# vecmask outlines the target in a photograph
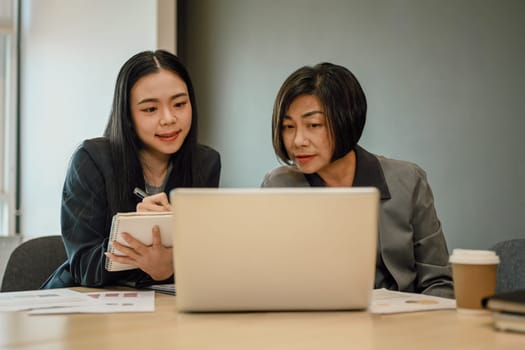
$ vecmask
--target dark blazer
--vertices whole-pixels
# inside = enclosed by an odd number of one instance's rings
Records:
[[[63,190],[61,216],[62,234],[68,256],[68,260],[62,264],[44,284],[42,288],[60,288],[81,285],[91,287],[99,287],[112,284],[128,284],[137,285],[148,284],[154,282],[148,275],[139,269],[117,272],[109,272],[105,270],[105,252],[107,248],[112,218],[116,211],[134,211],[139,200],[130,193],[128,207],[116,209],[108,206],[108,188],[117,181],[113,174],[113,162],[109,147],[109,141],[103,137],[84,141],[73,156],[66,177]],[[193,175],[196,180],[195,187],[218,187],[220,178],[221,162],[219,153],[211,148],[203,145],[199,145],[194,155],[198,173]],[[167,195],[173,189],[177,174],[173,171],[169,176],[164,191]]]
[[[356,150],[357,167],[353,187],[373,186],[380,190],[381,196],[379,225],[378,260],[376,267],[376,288],[385,287],[401,291],[421,293],[452,298],[454,297],[451,269],[448,260],[448,251],[441,225],[436,213],[433,196],[424,171],[415,164],[373,155],[357,145]],[[322,179],[316,174],[305,175],[292,166],[281,166],[269,172],[264,178],[262,187],[293,187],[324,186]]]

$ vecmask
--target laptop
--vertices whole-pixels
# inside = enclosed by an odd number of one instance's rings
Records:
[[[216,189],[184,188],[174,190],[169,194],[173,209],[173,244],[177,310],[181,312],[320,310],[355,310],[368,308],[374,283],[378,226],[379,194],[376,188],[280,188]]]

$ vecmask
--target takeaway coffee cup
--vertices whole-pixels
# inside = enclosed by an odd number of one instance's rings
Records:
[[[482,250],[454,249],[450,259],[452,265],[454,286],[457,308],[458,312],[469,313],[474,313],[483,312],[483,308],[481,302],[482,299],[495,293],[497,267],[500,261],[499,257],[492,251]]]

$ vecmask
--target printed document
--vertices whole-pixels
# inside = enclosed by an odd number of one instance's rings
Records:
[[[421,294],[401,292],[388,290],[383,288],[384,289],[375,289],[372,293],[372,299],[368,311],[377,314],[384,314],[401,313],[423,311],[449,309],[456,309],[456,300],[445,298]]]

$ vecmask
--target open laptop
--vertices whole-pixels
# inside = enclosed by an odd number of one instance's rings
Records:
[[[378,222],[379,192],[374,188],[274,188],[240,189],[174,189],[169,195],[174,213],[173,247],[177,296],[176,301],[178,311],[186,312],[229,311],[329,310],[367,309],[374,283]]]

